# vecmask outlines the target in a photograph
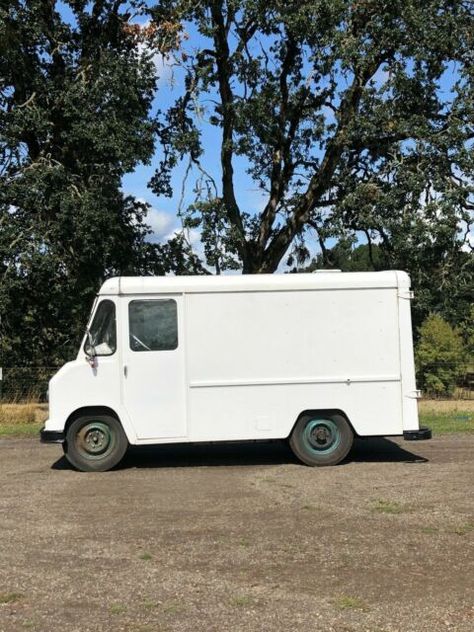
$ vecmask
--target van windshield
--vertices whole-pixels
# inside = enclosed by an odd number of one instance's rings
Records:
[[[94,348],[95,355],[102,356],[112,355],[116,350],[116,327],[115,304],[109,300],[103,300],[98,306],[89,330],[90,336],[90,341]]]

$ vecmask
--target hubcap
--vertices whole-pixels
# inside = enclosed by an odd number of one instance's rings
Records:
[[[80,429],[76,436],[76,445],[78,450],[87,458],[102,457],[108,453],[113,446],[113,436],[107,424],[99,421],[94,421],[87,424]]]
[[[312,419],[306,424],[303,435],[304,440],[307,447],[310,451],[320,454],[327,454],[333,452],[338,446],[340,442],[340,433],[338,428],[332,419]]]

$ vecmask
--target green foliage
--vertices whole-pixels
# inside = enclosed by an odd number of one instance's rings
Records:
[[[474,372],[474,303],[465,317],[460,323],[457,329],[462,337],[468,366],[471,372]]]
[[[415,354],[418,373],[418,384],[427,394],[442,395],[451,395],[464,368],[465,353],[461,336],[453,327],[438,315],[432,314],[426,318],[420,328],[420,335]]]
[[[121,191],[122,175],[151,158],[154,150],[155,123],[149,113],[156,89],[156,71],[152,54],[168,44],[171,29],[148,29],[145,33],[129,25],[130,11],[143,12],[145,3],[137,1],[64,2],[73,18],[66,22],[59,11],[59,3],[47,0],[15,1],[0,6],[0,365],[53,365],[64,362],[76,349],[95,293],[105,277],[117,274],[165,273],[178,261],[185,267],[186,244],[178,238],[161,248],[146,241],[149,230],[145,221],[147,205]]]
[[[339,269],[346,272],[383,270],[386,266],[386,261],[382,249],[376,244],[367,244],[355,245],[355,239],[342,239],[332,248],[323,250],[320,254],[315,257],[309,265],[301,270],[305,272],[312,272],[319,269]],[[290,266],[292,261],[290,258]]]

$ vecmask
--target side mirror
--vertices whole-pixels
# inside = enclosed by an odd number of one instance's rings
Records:
[[[84,348],[87,360],[91,366],[94,366],[95,362],[96,352],[95,348],[93,344],[91,335],[89,331],[87,331],[87,340]]]

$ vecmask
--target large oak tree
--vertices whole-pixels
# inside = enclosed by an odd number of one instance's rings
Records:
[[[151,184],[158,195],[168,193],[171,171],[180,160],[187,160],[198,181],[195,201],[182,214],[187,224],[201,227],[207,263],[217,269],[240,268],[246,273],[274,272],[288,256],[301,264],[310,256],[311,240],[315,240],[327,265],[334,240],[354,238],[368,244],[369,256],[376,244],[385,266],[409,269],[417,289],[426,293],[424,309],[447,300],[469,301],[472,258],[467,252],[473,205],[474,22],[473,3],[459,0],[209,0],[197,3],[188,0],[166,0],[154,6],[155,19],[180,19],[191,36],[182,50],[181,64],[186,70],[185,90],[161,119],[160,138],[166,152]],[[238,189],[243,169],[266,198],[257,213]],[[210,126],[220,130],[220,147],[206,148],[203,138]],[[435,297],[427,284],[441,287]]]

